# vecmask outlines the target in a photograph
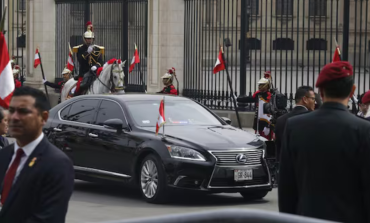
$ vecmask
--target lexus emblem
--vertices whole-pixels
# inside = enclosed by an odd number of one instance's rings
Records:
[[[244,154],[238,154],[236,157],[236,161],[239,163],[246,163],[247,161],[247,156]]]

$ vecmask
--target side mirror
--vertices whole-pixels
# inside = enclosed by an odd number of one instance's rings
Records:
[[[114,129],[119,130],[117,131],[122,131],[123,125],[123,123],[121,119],[109,119],[107,120],[103,123],[103,124],[105,128]]]
[[[231,125],[232,122],[229,118],[225,117],[220,117],[229,125]]]

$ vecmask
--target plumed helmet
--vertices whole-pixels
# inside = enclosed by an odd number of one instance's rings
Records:
[[[270,84],[271,78],[271,73],[270,71],[266,71],[264,74],[264,77],[259,80],[258,83],[259,84]]]
[[[90,39],[94,39],[93,26],[91,22],[90,21],[86,23],[87,30],[84,34],[83,37],[86,38]]]
[[[64,74],[68,74],[72,73],[69,69],[65,68],[62,73],[64,76]]]
[[[261,78],[258,82],[258,84],[269,84],[269,80],[265,78]]]
[[[175,69],[173,68],[171,69],[170,69],[160,78],[164,79],[168,79],[172,80],[173,78],[174,73]]]

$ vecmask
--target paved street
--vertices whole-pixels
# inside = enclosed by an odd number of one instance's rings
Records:
[[[80,181],[75,181],[75,190],[70,202],[69,211],[67,217],[67,223],[95,222],[144,217],[201,211],[216,209],[233,208],[244,208],[261,209],[271,211],[277,211],[277,191],[275,189],[266,196],[264,200],[249,202],[244,201],[240,194],[222,194],[210,195],[181,193],[181,195],[176,194],[174,201],[165,205],[159,205],[149,204],[142,200],[140,191],[117,186],[110,186],[101,184],[97,184]]]

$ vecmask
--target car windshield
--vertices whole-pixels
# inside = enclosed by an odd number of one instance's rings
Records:
[[[165,101],[165,113],[166,125],[223,125],[220,121],[200,105],[194,102],[190,101],[186,101],[182,100],[176,101],[170,100],[172,101]],[[143,127],[155,127],[158,119],[160,102],[152,101],[137,101],[133,102],[127,102],[128,109],[136,124],[137,125]]]

